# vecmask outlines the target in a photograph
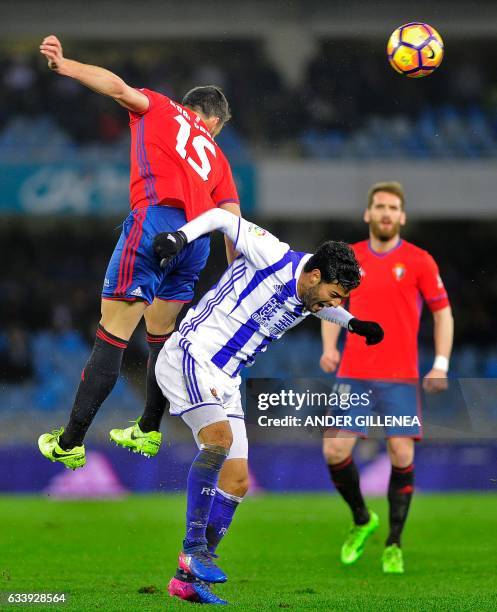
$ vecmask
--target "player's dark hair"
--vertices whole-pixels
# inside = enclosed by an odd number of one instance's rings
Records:
[[[304,267],[304,272],[309,272],[315,269],[319,269],[321,273],[321,282],[330,283],[334,282],[340,284],[345,290],[351,290],[357,287],[360,283],[360,269],[354,253],[351,247],[347,243],[336,241],[327,241],[321,245],[306,263]]]
[[[228,102],[224,94],[220,88],[215,86],[200,86],[192,89],[186,93],[182,101],[183,105],[200,112],[207,117],[218,117],[223,124],[231,118],[231,114]]]
[[[403,187],[401,183],[394,181],[387,182],[380,182],[373,184],[368,193],[368,208],[371,208],[373,201],[373,196],[378,192],[386,192],[395,195],[400,198],[401,204],[401,209],[404,210],[405,204],[405,195]]]

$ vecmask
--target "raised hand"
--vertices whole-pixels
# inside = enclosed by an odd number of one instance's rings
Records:
[[[58,38],[54,35],[48,35],[42,42],[40,46],[40,52],[47,58],[48,66],[51,70],[58,71],[64,59],[62,46]]]

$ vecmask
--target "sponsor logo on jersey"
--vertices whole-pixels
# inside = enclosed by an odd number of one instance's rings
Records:
[[[254,224],[251,224],[248,229],[249,232],[254,234],[259,237],[266,235],[266,230]]]
[[[261,331],[267,335],[277,337],[294,325],[299,320],[299,315],[285,309],[282,305],[281,301],[277,297],[273,296],[255,312],[250,317],[261,327]]]
[[[392,271],[394,278],[398,281],[400,281],[405,276],[406,272],[406,266],[402,263],[398,263],[393,266]]]
[[[138,296],[136,297],[141,297],[143,296],[142,292],[141,287],[137,287],[137,288],[132,291],[131,290],[131,295]]]
[[[275,292],[280,294],[283,289],[283,284],[275,284],[273,287]]]
[[[110,280],[109,278],[105,278],[104,283],[104,287],[108,288],[109,286],[110,288]]]

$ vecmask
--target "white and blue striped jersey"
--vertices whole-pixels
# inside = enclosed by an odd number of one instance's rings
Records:
[[[240,254],[228,268],[214,287],[204,295],[196,307],[190,309],[179,327],[180,345],[195,357],[200,354],[230,376],[236,376],[242,368],[253,363],[257,354],[266,350],[269,344],[280,337],[310,314],[297,294],[297,281],[304,266],[311,254],[293,251],[288,245],[258,226],[223,210],[217,209],[205,213],[182,228],[189,241],[213,229],[219,229],[229,237]],[[323,309],[316,315],[346,326],[352,316],[340,307]]]

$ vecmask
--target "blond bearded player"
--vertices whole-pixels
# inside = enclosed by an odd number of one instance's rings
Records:
[[[322,321],[323,353],[320,363],[324,372],[334,372],[340,362],[337,382],[341,391],[372,391],[370,409],[385,417],[410,417],[414,423],[411,427],[385,427],[388,452],[392,465],[388,491],[390,529],[382,559],[383,571],[387,573],[404,573],[401,536],[414,490],[414,441],[421,438],[423,429],[414,422],[420,417],[417,381],[419,377],[417,339],[423,299],[432,312],[434,325],[435,362],[423,381],[424,391],[435,392],[447,389],[447,374],[453,338],[453,321],[449,300],[435,262],[429,253],[402,239],[399,232],[406,222],[403,188],[398,182],[376,183],[370,190],[364,220],[369,226],[369,239],[352,245],[361,269],[362,279],[360,287],[351,294],[350,307],[359,318],[365,311],[385,329],[385,342],[367,350],[348,334],[341,362],[337,344],[340,328],[332,323]],[[358,472],[351,455],[358,437],[366,434],[367,428],[354,426],[346,429],[329,429],[325,432],[323,449],[333,483],[352,511],[353,525],[341,551],[341,560],[346,566],[356,562],[362,554],[366,540],[378,528],[378,516],[367,509],[361,492]],[[365,412],[352,410],[348,412],[353,416]]]

